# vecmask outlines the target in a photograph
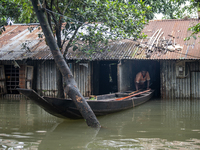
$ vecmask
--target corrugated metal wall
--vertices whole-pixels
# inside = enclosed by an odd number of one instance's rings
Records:
[[[74,68],[72,69],[71,69],[73,73],[75,80],[77,83],[77,85],[80,91],[83,96],[89,96],[91,93],[91,74],[90,63],[86,63],[88,62],[84,63],[73,63],[72,67]]]
[[[191,72],[191,95],[192,97],[196,97],[200,98],[200,84],[196,84],[199,83],[200,83],[200,72]]]
[[[176,61],[168,60],[170,61],[162,60],[164,61],[160,61],[160,65],[161,69],[160,73],[161,83],[161,97],[164,98],[168,98],[172,99],[179,98],[200,98],[200,74],[200,61],[197,61],[193,62],[185,60],[186,73],[186,77],[180,78],[181,77],[177,77],[176,66]]]
[[[54,61],[49,61],[41,62],[42,61],[38,62],[38,67],[34,69],[37,69],[37,91],[41,94],[47,96],[55,96],[57,95],[56,78],[56,66]]]
[[[191,72],[190,74],[191,76],[191,97],[193,98],[197,97],[200,98],[200,61],[195,61],[197,62],[191,62],[189,63]]]
[[[37,72],[37,91],[41,94],[45,96],[55,96],[57,95],[56,78],[57,80],[56,71],[56,66],[54,61],[46,61],[42,63],[38,63]],[[90,67],[89,63],[69,63],[69,66],[74,76],[76,82],[80,91],[83,96],[89,96],[91,92],[90,75]]]

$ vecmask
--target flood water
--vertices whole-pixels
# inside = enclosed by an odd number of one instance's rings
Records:
[[[71,120],[69,119],[65,120],[57,118],[47,113],[39,107],[29,100],[0,100],[0,150],[10,150],[17,149],[35,150],[39,149],[44,150],[55,150],[78,149],[82,150],[86,149],[111,150],[119,150],[162,149],[200,149],[200,100],[166,100],[154,99],[138,107],[110,115],[98,117],[98,119],[103,127],[99,130],[88,127],[83,119],[79,120]]]

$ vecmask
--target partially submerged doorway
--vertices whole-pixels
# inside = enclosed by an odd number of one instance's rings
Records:
[[[93,67],[92,74],[92,94],[96,95],[103,94],[107,94],[116,92],[133,91],[135,90],[135,86],[134,81],[136,74],[140,71],[142,67],[145,67],[148,72],[149,72],[151,80],[150,81],[150,88],[155,89],[155,95],[156,97],[160,97],[160,64],[158,61],[148,60],[122,60],[120,61],[96,61],[92,63],[92,69]]]
[[[117,74],[117,69],[118,61],[98,61],[93,63],[93,82],[92,93],[96,95],[104,94],[113,93],[118,91]]]
[[[136,90],[134,81],[137,73],[141,71],[142,68],[144,68],[149,72],[151,80],[150,81],[150,88],[155,89],[155,95],[156,97],[160,97],[160,64],[158,61],[150,60],[122,60],[119,64],[118,71],[119,73],[118,78],[118,86],[119,92],[127,91],[128,90],[132,90],[132,91]]]

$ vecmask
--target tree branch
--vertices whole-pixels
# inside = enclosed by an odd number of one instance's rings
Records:
[[[57,5],[56,10],[61,14],[62,14],[59,8],[58,3],[59,3],[58,0],[57,1]]]
[[[63,55],[64,57],[65,58],[69,48],[71,45],[71,43],[74,39],[78,31],[78,29],[83,25],[81,24],[80,26],[75,29],[77,30],[75,30],[73,35],[70,39],[70,40],[67,45],[66,47]]]
[[[70,4],[71,4],[72,0],[69,1],[71,2],[68,2],[68,6],[67,4],[63,11],[63,15]]]
[[[58,23],[55,16],[52,12],[48,12],[46,13],[51,14],[53,20],[56,26],[58,25]],[[48,5],[46,7],[47,9],[52,11],[52,8],[49,8]],[[51,21],[50,19],[49,21]],[[49,19],[49,18],[48,17],[48,19]],[[50,24],[51,24],[51,23],[50,22]]]

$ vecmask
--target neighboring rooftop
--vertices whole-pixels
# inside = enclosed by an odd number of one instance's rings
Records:
[[[70,48],[68,55],[66,56],[68,60],[75,60],[79,59],[84,60],[107,60],[130,59],[189,59],[200,59],[200,40],[198,37],[196,40],[192,38],[188,41],[184,41],[184,38],[188,37],[191,33],[188,28],[200,22],[196,19],[189,19],[185,20],[153,20],[148,23],[143,30],[143,33],[147,35],[148,39],[135,41],[128,39],[122,40],[109,43],[108,50],[105,50],[101,53],[95,53],[89,57],[85,55],[79,51],[74,51]],[[41,29],[36,25],[18,25],[16,24],[11,26],[6,26],[6,31],[0,35],[0,60],[24,60],[22,59],[44,60],[53,59],[52,55],[44,39],[39,38],[37,34],[41,34]],[[34,27],[32,32],[29,31],[30,27]]]

